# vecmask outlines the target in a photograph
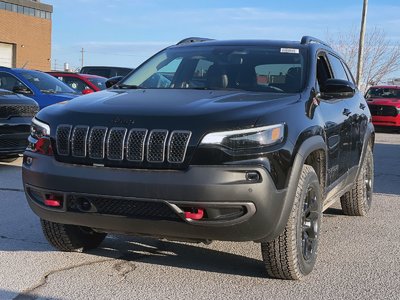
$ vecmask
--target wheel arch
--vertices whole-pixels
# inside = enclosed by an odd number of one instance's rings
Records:
[[[327,146],[322,136],[319,135],[308,138],[301,143],[295,156],[288,180],[286,196],[284,200],[285,202],[277,226],[277,230],[274,231],[274,236],[269,236],[267,240],[271,240],[275,238],[284,230],[293,206],[294,199],[302,168],[304,164],[310,164],[315,170],[320,181],[321,186],[326,183],[326,156]],[[318,160],[323,160],[323,166],[317,166]],[[324,197],[324,188],[321,192],[323,199]]]

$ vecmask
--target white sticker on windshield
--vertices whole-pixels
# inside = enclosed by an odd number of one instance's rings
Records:
[[[280,51],[282,53],[286,53],[297,54],[299,53],[299,49],[291,48],[281,48]]]

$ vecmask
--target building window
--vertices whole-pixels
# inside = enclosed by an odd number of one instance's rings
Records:
[[[45,11],[28,7],[23,6],[9,3],[7,2],[0,1],[0,10],[5,10],[21,14],[23,14],[40,18],[45,19],[51,19],[51,17],[52,13],[50,12]]]

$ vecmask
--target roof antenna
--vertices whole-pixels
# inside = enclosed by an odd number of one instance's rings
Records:
[[[26,69],[24,68],[28,65],[29,61],[26,61],[24,65],[23,64],[22,69]]]

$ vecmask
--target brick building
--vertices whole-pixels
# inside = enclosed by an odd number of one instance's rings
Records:
[[[38,0],[0,0],[0,66],[34,69],[45,71],[51,70],[51,40],[52,16],[53,6],[42,3]]]

